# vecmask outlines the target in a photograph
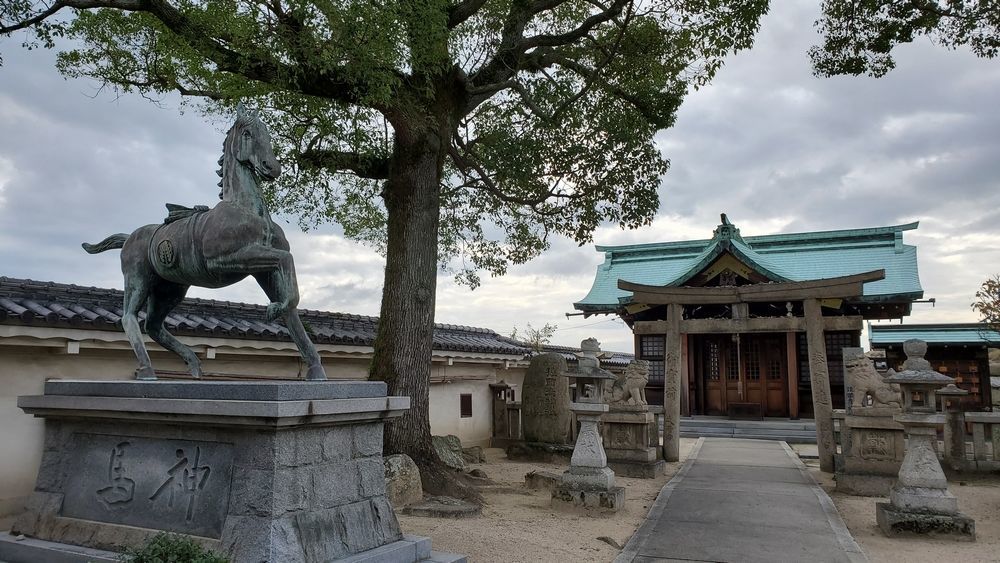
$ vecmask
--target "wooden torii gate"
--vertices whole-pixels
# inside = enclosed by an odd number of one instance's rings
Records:
[[[666,321],[663,326],[666,337],[664,396],[664,456],[667,461],[677,461],[679,457],[679,426],[681,395],[681,345],[682,323],[692,323],[681,319],[684,305],[726,304],[735,305],[744,303],[777,302],[803,302],[803,318],[789,317],[766,319],[774,330],[802,330],[803,323],[807,340],[811,390],[816,428],[820,467],[824,472],[833,472],[835,447],[833,434],[832,405],[821,300],[858,298],[863,296],[863,284],[884,279],[886,270],[877,270],[854,275],[798,282],[765,283],[741,286],[703,287],[670,287],[645,285],[618,280],[618,288],[632,292],[631,304],[667,305]],[[735,332],[741,319],[729,319]]]

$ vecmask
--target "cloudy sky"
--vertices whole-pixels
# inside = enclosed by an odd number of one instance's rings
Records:
[[[908,322],[969,322],[977,320],[969,305],[980,282],[1000,269],[1000,61],[980,61],[965,51],[947,51],[923,41],[898,50],[898,67],[885,78],[814,78],[805,52],[814,42],[819,0],[779,0],[766,18],[754,49],[731,57],[712,85],[688,96],[675,127],[659,135],[659,145],[673,163],[661,186],[661,211],[652,225],[629,233],[610,226],[595,233],[595,243],[607,245],[708,238],[723,211],[748,235],[889,225],[920,220],[920,229],[905,234],[906,243],[917,245],[924,296],[937,298],[937,305],[917,304]],[[21,50],[15,37],[0,43],[6,63],[0,69],[0,275],[117,288],[122,287],[117,251],[90,257],[78,245],[163,219],[163,203],[212,204],[216,196],[215,162],[220,152],[223,124],[207,123],[195,112],[179,113],[177,100],[169,97],[158,106],[135,96],[118,98],[85,80],[65,80],[54,70],[54,52]],[[631,351],[631,334],[618,319],[564,316],[587,293],[602,254],[561,239],[545,255],[498,278],[487,278],[475,292],[455,285],[446,273],[439,278],[437,321],[486,327],[507,334],[514,326],[558,324],[554,343],[572,345],[594,335],[609,349]],[[371,250],[343,238],[335,225],[302,234],[286,216],[305,308],[378,315],[383,260]],[[266,301],[256,285],[246,282],[224,290],[193,289],[190,295],[262,303]]]

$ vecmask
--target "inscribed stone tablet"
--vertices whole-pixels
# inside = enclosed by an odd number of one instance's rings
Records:
[[[219,539],[228,509],[232,469],[233,445],[228,443],[80,433],[74,436],[62,516],[176,532]]]
[[[562,444],[570,444],[570,430],[571,416],[570,409],[569,380],[564,375],[567,370],[566,361],[560,354],[548,353],[533,357],[524,379],[522,395],[522,415],[524,439],[529,442],[540,442]]]

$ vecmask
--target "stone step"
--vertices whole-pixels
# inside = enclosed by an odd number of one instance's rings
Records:
[[[708,437],[759,439],[767,440],[784,441],[791,443],[816,443],[816,431],[815,422],[811,419],[794,420],[784,419],[742,420],[733,420],[721,417],[681,417],[679,427],[680,436],[687,438]]]
[[[815,422],[811,420],[790,421],[788,420],[736,420],[701,418],[680,418],[680,428],[691,427],[708,428],[708,427],[731,428],[758,428],[781,429],[809,431],[815,431]]]
[[[728,428],[730,429],[711,427],[706,428],[696,427],[688,427],[679,429],[680,433],[695,433],[705,435],[721,435],[739,437],[746,434],[765,435],[772,435],[779,436],[783,435],[802,436],[815,436],[815,431],[801,430],[766,429],[760,428]]]
[[[727,438],[754,439],[764,440],[783,441],[790,443],[800,443],[805,444],[816,443],[816,437],[814,433],[792,433],[778,434],[774,433],[760,434],[751,432],[736,434],[729,432],[712,431],[704,432],[693,432],[681,430],[679,434],[681,437],[688,438],[710,437]]]
[[[762,428],[740,428],[738,427],[733,429],[733,434],[738,437],[744,434],[769,435],[794,435],[815,436],[815,430],[794,430],[784,429]]]

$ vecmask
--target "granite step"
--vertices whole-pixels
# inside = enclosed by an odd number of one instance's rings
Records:
[[[680,422],[680,428],[690,427],[709,428],[709,427],[726,428],[758,428],[779,429],[809,431],[815,431],[815,423],[812,419],[796,420],[796,421],[784,419],[771,420],[767,419],[763,420],[734,420],[719,418],[689,418],[681,417]]]
[[[724,418],[706,417],[689,417],[680,419],[679,432],[680,436],[687,438],[709,437],[726,438],[742,438],[781,441],[804,444],[815,443],[816,439],[815,421],[808,419],[799,420],[777,419],[753,420],[732,420]]]

